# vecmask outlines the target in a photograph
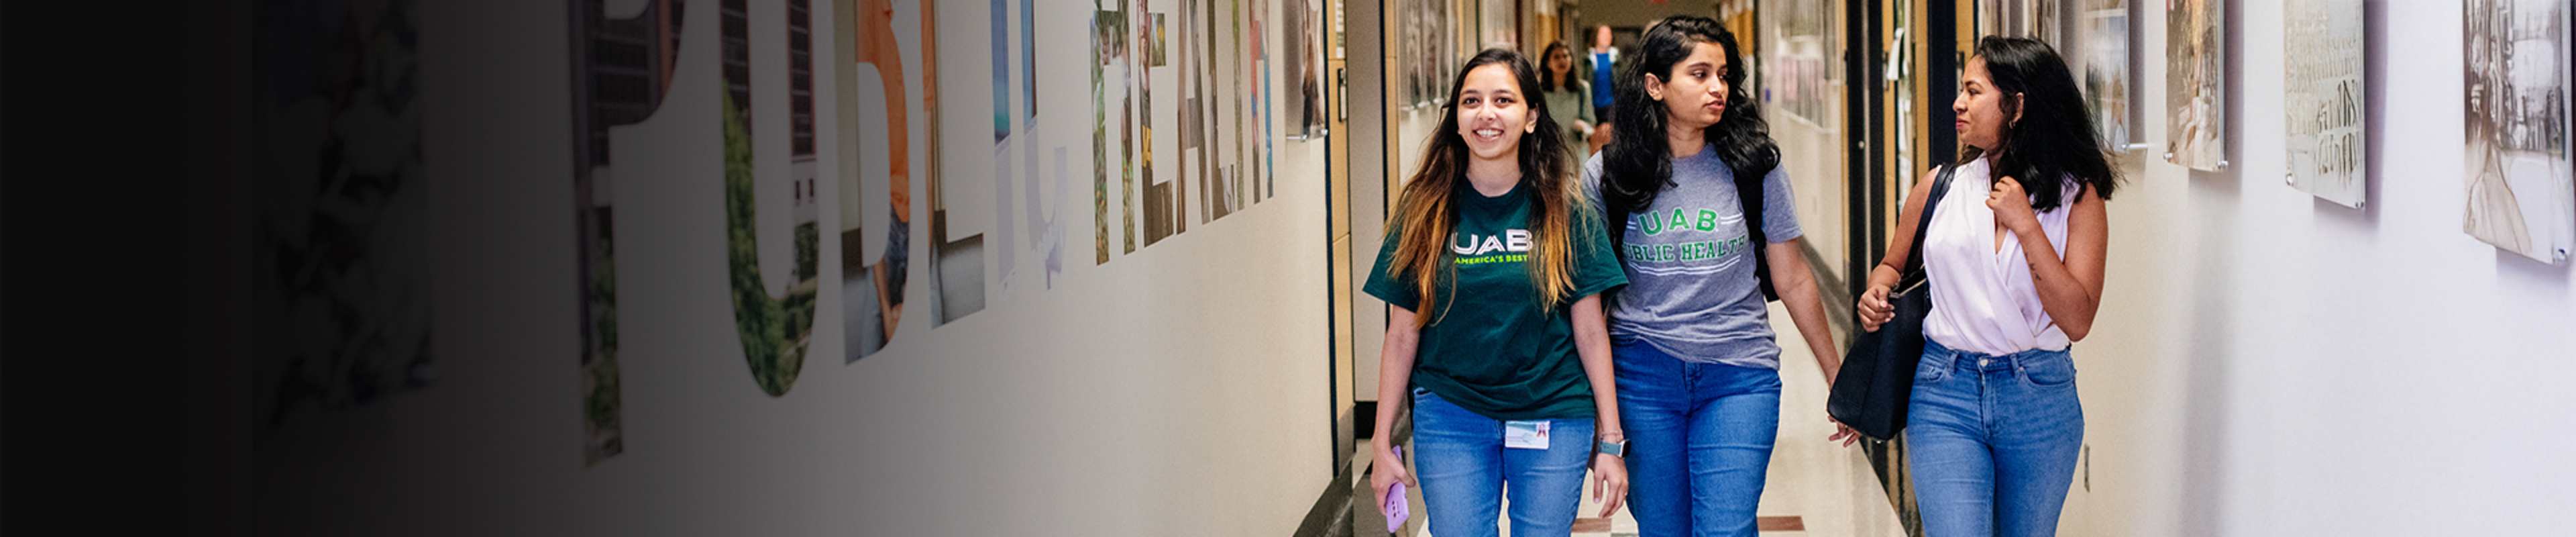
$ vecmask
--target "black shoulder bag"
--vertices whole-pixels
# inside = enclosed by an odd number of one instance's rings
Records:
[[[1943,166],[1924,204],[1900,280],[1889,298],[1895,316],[1876,331],[1857,334],[1841,364],[1829,396],[1827,410],[1833,418],[1863,435],[1880,440],[1891,439],[1904,428],[1915,372],[1925,346],[1922,325],[1933,305],[1923,265],[1925,238],[1934,212],[1949,187],[1955,166]]]

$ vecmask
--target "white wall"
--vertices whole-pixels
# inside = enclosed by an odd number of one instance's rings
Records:
[[[2463,233],[2461,8],[2456,3],[2371,1],[2368,5],[2370,184],[2368,209],[2354,210],[2323,202],[2285,184],[2281,9],[2271,2],[2241,2],[2230,14],[2234,53],[2230,171],[2190,172],[2149,155],[2111,205],[2112,245],[2103,319],[2076,351],[2091,448],[2089,468],[2080,471],[2061,532],[2072,535],[2526,535],[2564,533],[2558,521],[2576,497],[2564,484],[2576,478],[2576,392],[2564,387],[2576,367],[2576,273],[2498,250]],[[2152,5],[2141,10],[2142,102],[2164,102],[2163,12]],[[2150,144],[2163,137],[2163,114],[2144,114]]]
[[[1322,145],[1278,140],[1277,196],[1220,221],[1199,223],[1193,201],[1188,232],[1098,266],[1091,261],[1087,71],[1089,3],[1048,1],[1039,5],[1041,137],[1068,150],[1074,190],[1046,197],[1067,220],[1064,271],[1049,290],[1029,253],[1015,286],[1004,289],[996,257],[986,256],[984,310],[940,327],[915,308],[889,348],[854,363],[843,364],[837,240],[823,240],[823,292],[810,356],[791,392],[771,398],[749,380],[729,305],[717,125],[716,2],[688,2],[679,81],[660,114],[616,137],[622,166],[616,195],[626,451],[585,469],[578,369],[566,27],[562,3],[485,2],[423,4],[425,141],[438,241],[434,347],[441,360],[438,385],[354,411],[313,414],[261,445],[261,460],[279,461],[255,487],[262,534],[409,535],[589,534],[748,535],[1275,535],[1293,530],[1332,476],[1325,314]],[[991,202],[987,2],[940,2],[945,167],[954,200]],[[784,149],[782,91],[756,93],[764,169]],[[911,300],[926,296],[927,191],[916,176]],[[752,36],[784,35],[782,1],[753,2]],[[828,50],[818,60],[818,117],[832,121]],[[1155,88],[1166,140],[1180,100],[1167,79]],[[785,47],[754,38],[754,61],[775,65]],[[758,84],[783,84],[783,68],[755,67]],[[817,49],[830,49],[829,25],[816,27]],[[824,210],[822,229],[837,230],[839,211]],[[1157,152],[1164,170],[1178,169],[1176,153]],[[834,129],[822,128],[818,147],[836,147]],[[823,180],[822,198],[839,199],[834,181]],[[764,251],[780,234],[763,227]]]
[[[1430,137],[1444,119],[1442,107],[1426,106],[1410,110],[1396,109],[1389,114],[1388,143],[1393,149],[1387,152],[1389,170],[1384,179],[1388,208],[1386,215],[1393,216],[1393,206],[1400,197],[1406,181],[1420,166]],[[1380,349],[1384,341],[1384,316],[1361,315],[1362,322],[1380,323],[1375,326],[1363,325],[1358,328],[1355,343],[1357,362],[1355,366],[1355,386],[1359,401],[1376,401],[1381,361]],[[1378,226],[1377,237],[1355,237],[1355,262],[1364,267],[1371,266],[1383,243],[1384,226]],[[1386,303],[1361,293],[1356,303],[1361,309],[1383,310]],[[1362,268],[1358,277],[1365,278],[1368,268]],[[1355,200],[1354,203],[1368,203],[1376,200]],[[1444,81],[1451,74],[1443,74]],[[1354,281],[1364,283],[1364,278]]]
[[[1785,106],[1794,83],[1788,80],[1790,64],[1798,59],[1783,27],[1786,22],[1778,9],[1756,13],[1763,43],[1757,48],[1764,57],[1745,60],[1770,71],[1753,92],[1782,154],[1781,164],[1790,180],[1803,236],[1801,240],[1815,249],[1826,262],[1812,268],[1849,282],[1852,276],[1842,274],[1849,257],[1850,180],[1846,173],[1847,155],[1842,104],[1847,86],[1839,70],[1840,62],[1827,58],[1808,57],[1816,67],[1831,70],[1818,79],[1823,87],[1798,88],[1808,99],[1831,103],[1822,117],[1802,117]],[[1841,11],[1831,6],[1819,6],[1831,35],[1839,36]],[[1802,37],[1800,45],[1821,48],[1812,37]],[[1818,52],[1812,56],[1830,56],[1832,52]]]

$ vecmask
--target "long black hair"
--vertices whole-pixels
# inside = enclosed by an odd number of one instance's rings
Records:
[[[1410,283],[1427,305],[1438,294],[1436,284],[1454,279],[1436,272],[1448,250],[1458,218],[1452,197],[1472,158],[1466,141],[1459,133],[1458,98],[1468,74],[1486,65],[1505,65],[1514,77],[1521,103],[1534,114],[1534,128],[1518,136],[1517,159],[1522,176],[1518,188],[1526,188],[1533,199],[1529,222],[1533,245],[1527,265],[1540,302],[1550,309],[1572,300],[1573,224],[1590,210],[1575,178],[1572,152],[1547,106],[1528,91],[1539,83],[1535,67],[1522,54],[1506,48],[1487,48],[1469,59],[1454,77],[1442,109],[1442,125],[1430,134],[1422,160],[1404,185],[1389,225],[1397,242],[1387,276]],[[1427,325],[1443,314],[1426,310],[1416,317],[1417,325]]]
[[[1645,77],[1650,74],[1670,81],[1674,66],[1689,57],[1699,43],[1714,43],[1721,47],[1728,63],[1720,76],[1728,86],[1725,115],[1707,130],[1707,137],[1738,183],[1759,182],[1780,163],[1781,156],[1746,82],[1746,74],[1736,36],[1712,19],[1685,15],[1666,18],[1649,28],[1636,48],[1640,58],[1626,63],[1617,75],[1614,132],[1604,156],[1603,202],[1615,215],[1646,211],[1663,189],[1674,186],[1666,129],[1668,120],[1666,104],[1647,95]]]
[[[2076,200],[2066,200],[2062,191],[2070,183],[2088,186],[2107,202],[2119,180],[2081,93],[2064,60],[2046,43],[2028,38],[1989,36],[1979,40],[1975,56],[1984,59],[1989,78],[2001,98],[2002,115],[2009,120],[2019,113],[2019,120],[2007,122],[2000,148],[1962,147],[1962,161],[1972,160],[1987,152],[1998,151],[1993,176],[2016,176],[2033,197],[2032,208],[2042,213]]]
[[[1568,91],[1580,91],[1585,87],[1580,75],[1580,69],[1573,65],[1573,58],[1570,47],[1565,41],[1559,40],[1548,45],[1537,59],[1536,63],[1541,80],[1540,87],[1543,92]],[[1552,56],[1562,51],[1568,55],[1569,67],[1568,72],[1563,76],[1557,75],[1549,65]]]

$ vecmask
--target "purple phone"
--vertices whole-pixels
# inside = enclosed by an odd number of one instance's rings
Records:
[[[1404,484],[1400,479],[1390,487],[1387,497],[1383,499],[1382,511],[1386,516],[1388,533],[1401,533],[1404,523],[1409,517],[1409,503]],[[1391,448],[1396,456],[1395,464],[1402,465],[1402,451],[1400,446],[1395,446]]]

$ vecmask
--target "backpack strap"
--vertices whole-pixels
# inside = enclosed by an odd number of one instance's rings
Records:
[[[1767,174],[1748,178],[1741,174],[1733,174],[1741,211],[1745,216],[1745,225],[1749,234],[1749,253],[1754,262],[1754,268],[1758,289],[1766,302],[1779,301],[1779,296],[1774,286],[1766,253],[1768,244],[1764,214]]]

